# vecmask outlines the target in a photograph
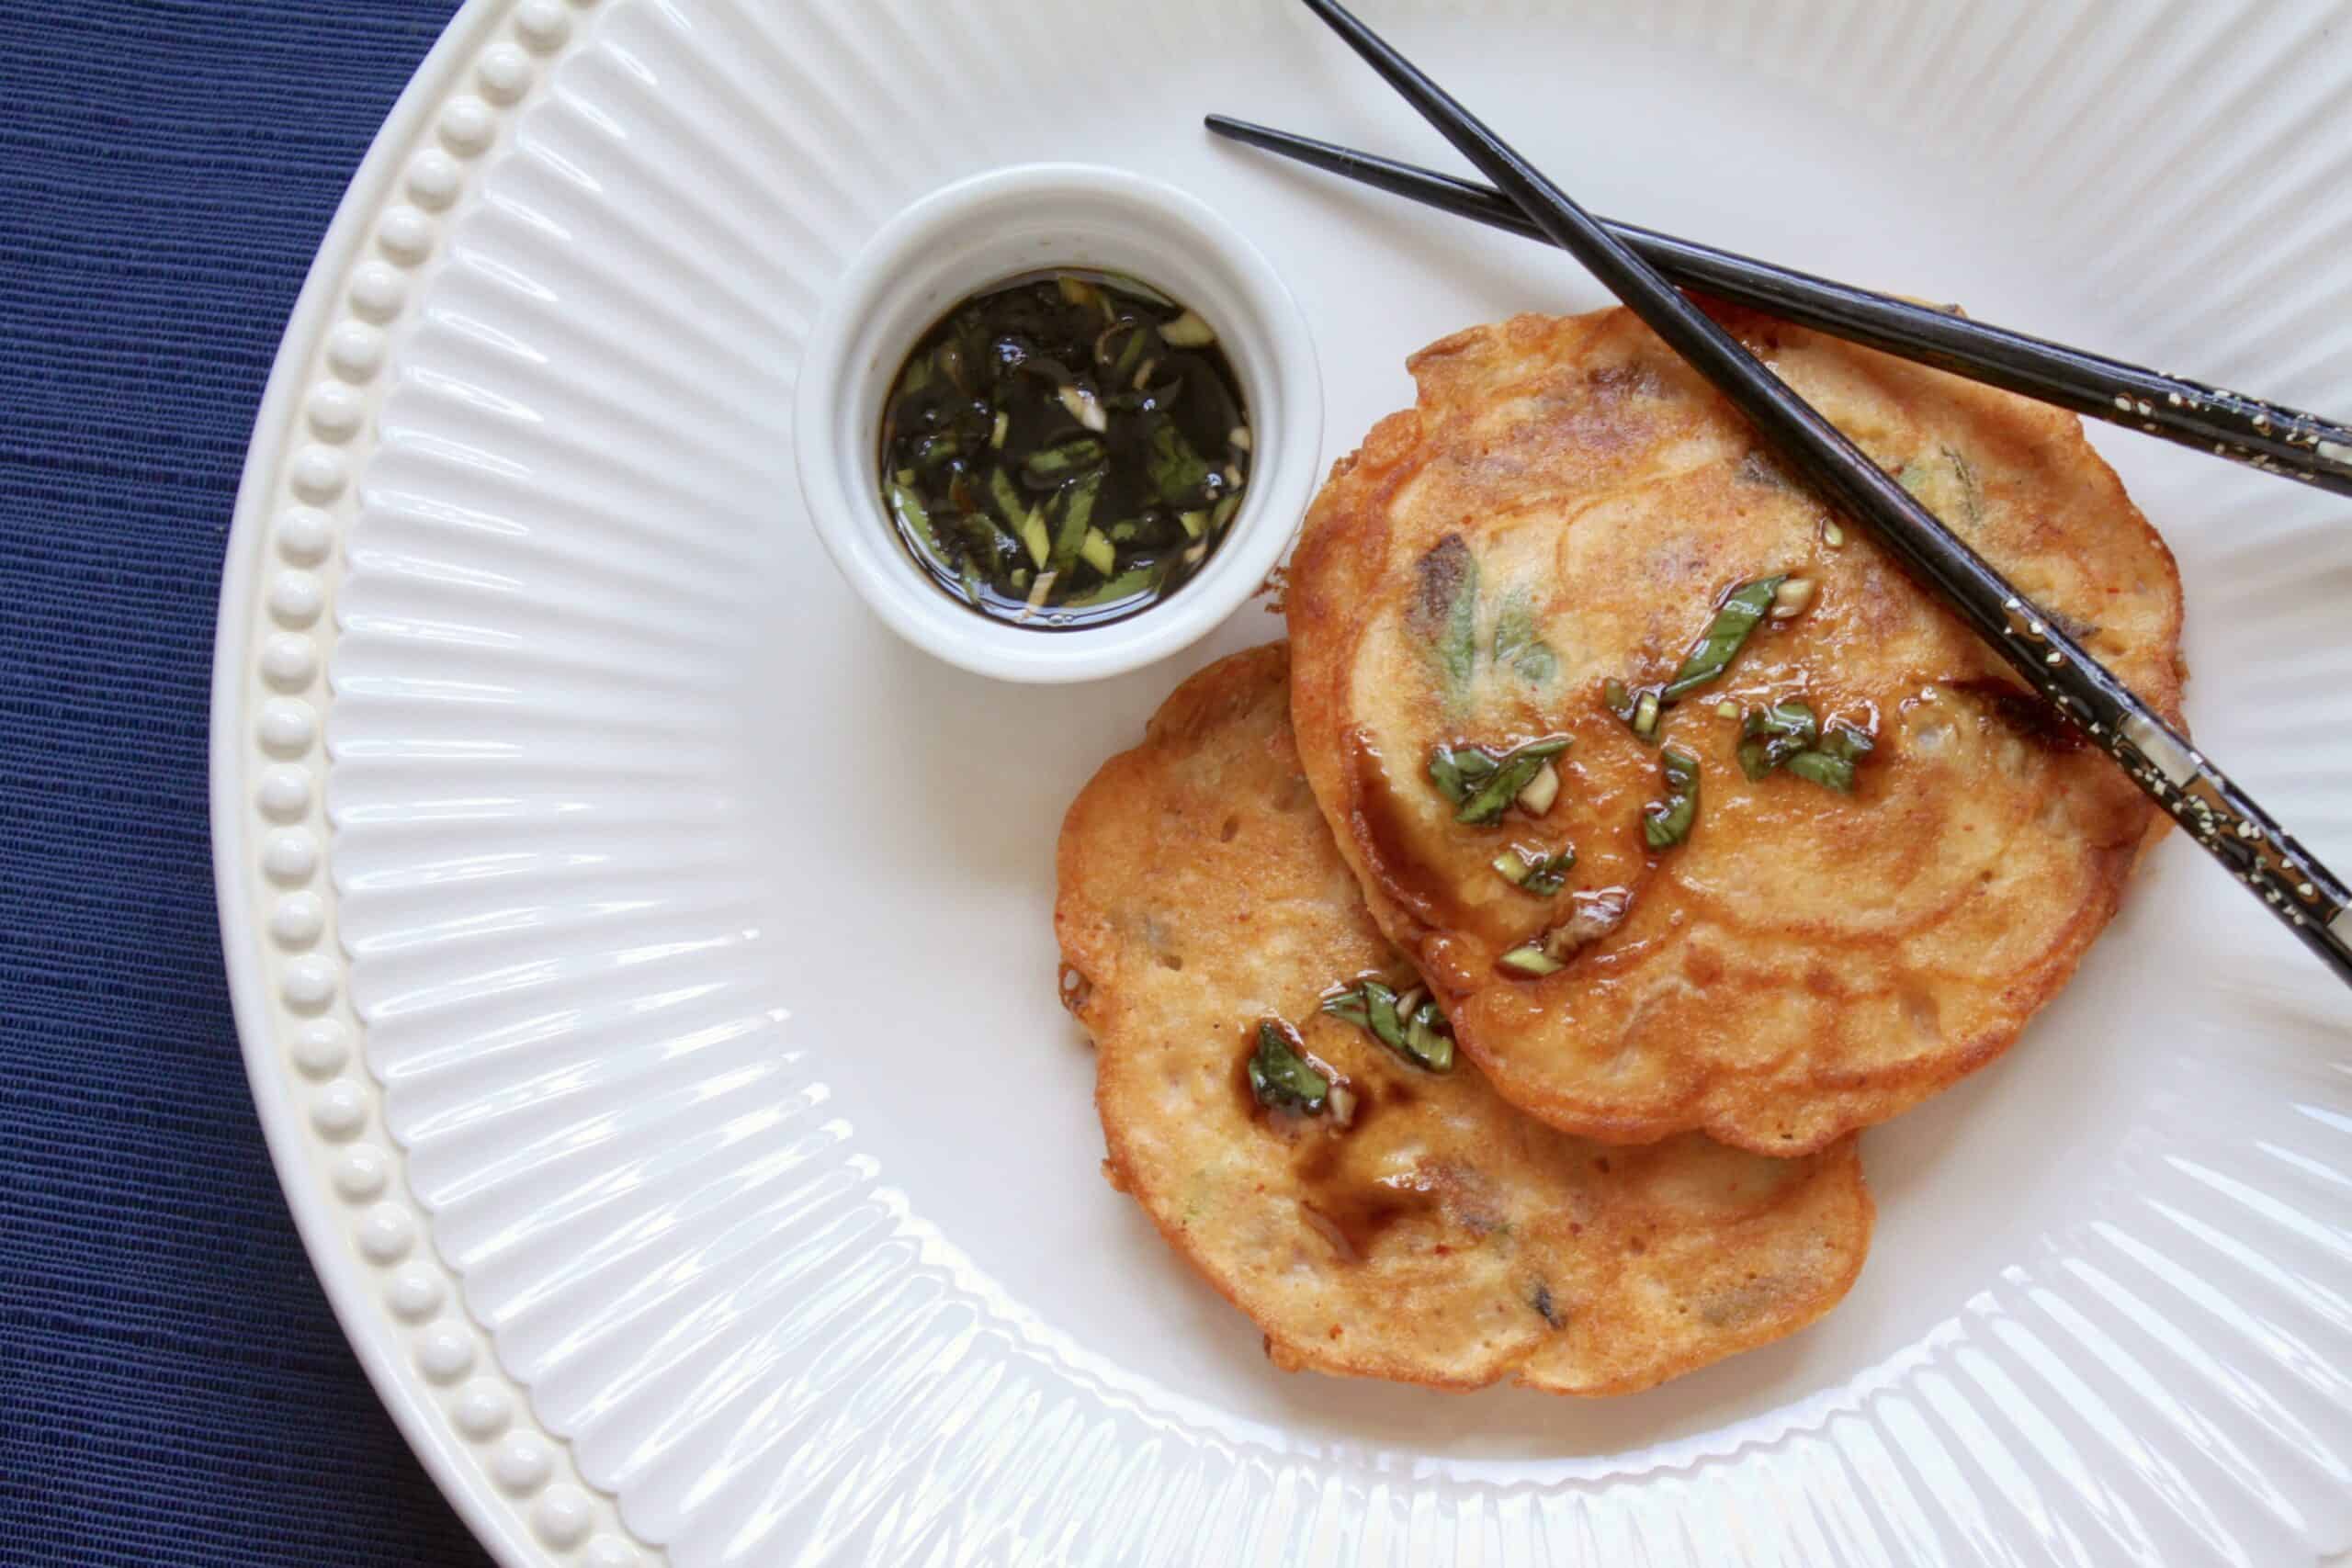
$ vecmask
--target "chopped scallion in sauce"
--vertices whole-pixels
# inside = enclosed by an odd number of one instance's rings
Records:
[[[1123,618],[1150,606],[1196,575],[1229,529],[1248,483],[1252,462],[1250,421],[1232,367],[1206,320],[1146,286],[1111,274],[1069,270],[1020,276],[964,299],[919,339],[901,367],[881,425],[879,481],[903,545],[943,591],[989,617],[1046,629],[1072,629]]]

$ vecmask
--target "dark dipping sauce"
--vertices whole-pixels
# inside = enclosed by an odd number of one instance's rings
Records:
[[[880,489],[904,546],[943,591],[986,616],[1045,630],[1078,629],[1130,616],[1174,592],[1197,573],[1228,532],[1250,477],[1252,434],[1232,366],[1198,314],[1130,277],[1066,268],[1015,277],[967,298],[928,330],[904,360],[883,415],[879,457]]]

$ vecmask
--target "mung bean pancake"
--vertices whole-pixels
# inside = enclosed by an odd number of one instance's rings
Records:
[[[1513,1111],[1458,1056],[1436,1072],[1451,1043],[1410,993],[1418,982],[1374,925],[1309,793],[1289,731],[1286,652],[1279,644],[1228,658],[1189,680],[1152,719],[1143,745],[1107,762],[1069,809],[1059,841],[1057,915],[1065,998],[1095,1040],[1108,1173],[1177,1248],[1263,1329],[1277,1365],[1466,1389],[1511,1376],[1544,1390],[1590,1395],[1635,1390],[1792,1332],[1827,1311],[1849,1289],[1866,1250],[1872,1212],[1851,1139],[1803,1160],[1760,1158],[1692,1134],[1627,1151],[1565,1135]],[[1395,992],[1355,993],[1350,1011],[1372,999],[1398,1050],[1322,1005],[1329,990],[1389,980]]]
[[[1288,579],[1297,737],[1314,788],[1381,925],[1442,995],[1463,1045],[1509,1100],[1558,1127],[1607,1141],[1645,1142],[1694,1128],[1762,1153],[1801,1153],[1898,1112],[1996,1058],[2064,983],[2109,917],[2159,814],[1867,536],[1785,479],[1731,409],[1624,310],[1569,318],[1524,317],[1453,335],[1411,358],[1419,398],[1339,463],[1310,514]],[[2179,720],[2181,597],[2172,557],[2068,414],[1737,310],[1725,324],[2163,714]]]

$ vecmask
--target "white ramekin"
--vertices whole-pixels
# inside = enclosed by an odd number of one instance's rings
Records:
[[[968,671],[1023,682],[1075,682],[1115,675],[1177,652],[1222,623],[1259,588],[1289,545],[1316,486],[1323,421],[1320,375],[1304,314],[1270,264],[1240,232],[1193,196],[1129,172],[1077,164],[1030,164],[978,175],[930,194],[888,222],[854,257],[808,336],[795,393],[795,452],[799,485],[811,523],[840,571],[888,625],[916,646]],[[1203,570],[1166,599],[1121,622],[1077,630],[1006,624],[985,617],[944,593],[909,556],[885,510],[878,485],[879,424],[885,400],[907,350],[944,312],[985,286],[1027,272],[1064,265],[1128,274],[1194,309],[1215,328],[1240,381],[1251,427],[1253,463],[1242,506]]]

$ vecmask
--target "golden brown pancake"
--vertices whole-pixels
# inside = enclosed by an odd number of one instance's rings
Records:
[[[1528,316],[1453,335],[1411,358],[1418,406],[1384,420],[1335,471],[1312,510],[1288,580],[1295,724],[1309,779],[1381,925],[1444,996],[1461,1042],[1507,1099],[1558,1127],[1604,1140],[1642,1143],[1693,1128],[1762,1153],[1803,1153],[1909,1107],[1997,1056],[2064,983],[2109,917],[2156,813],[2115,766],[2076,740],[1977,640],[1863,534],[1781,478],[1742,420],[1625,310],[1566,319]],[[1741,311],[1722,318],[1804,395],[2154,705],[2178,722],[2181,597],[2172,557],[2068,414]],[[1541,816],[1514,804],[1492,825],[1468,825],[1430,773],[1435,748],[1563,738],[1555,799]],[[1722,676],[1666,708],[1650,742],[1611,709],[1610,681],[1634,694],[1670,681],[1736,586],[1785,573],[1788,620],[1764,619]],[[1845,794],[1787,764],[1751,780],[1736,759],[1750,711],[1792,699],[1871,739]],[[1699,804],[1686,840],[1653,849],[1645,810],[1670,804],[1659,740],[1696,761]],[[1514,847],[1577,857],[1556,894],[1531,897],[1491,863]],[[1558,971],[1529,978],[1502,961],[1533,943]]]
[[[1806,1159],[1763,1159],[1692,1134],[1629,1151],[1560,1134],[1510,1109],[1461,1057],[1444,1073],[1424,1070],[1317,1006],[1328,987],[1377,971],[1404,988],[1418,983],[1373,923],[1309,793],[1289,730],[1286,651],[1279,644],[1231,657],[1187,681],[1152,720],[1143,745],[1107,762],[1069,809],[1059,841],[1056,927],[1064,955],[1064,997],[1095,1040],[1108,1176],[1140,1203],[1169,1241],[1263,1329],[1277,1365],[1466,1389],[1510,1375],[1545,1391],[1593,1394],[1636,1390],[1792,1332],[1826,1312],[1848,1290],[1866,1250],[1872,1212],[1851,1139]],[[1339,1084],[1314,1116],[1265,1109],[1251,1091],[1246,1065],[1263,1021],[1294,1028],[1297,1047]]]

